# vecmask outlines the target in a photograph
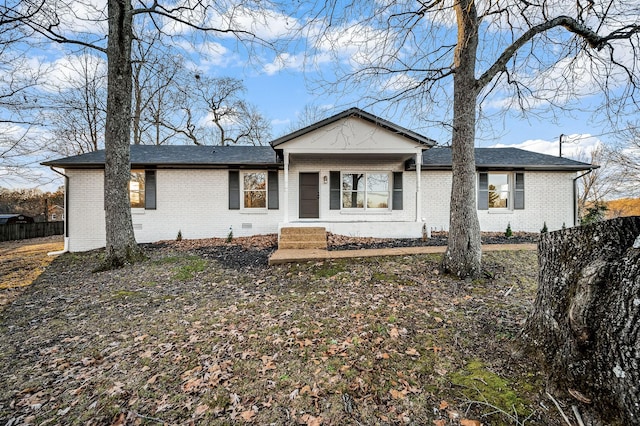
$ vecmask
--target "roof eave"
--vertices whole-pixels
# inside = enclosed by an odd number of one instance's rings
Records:
[[[221,169],[244,168],[259,168],[282,169],[283,165],[277,162],[270,162],[268,163],[225,163],[221,164],[203,163],[132,163],[130,168],[147,168],[170,169],[191,169],[195,168],[204,169]],[[69,164],[46,162],[41,164],[45,166],[67,169],[104,169],[105,163],[77,163]]]
[[[574,166],[560,166],[538,165],[507,165],[477,164],[475,169],[480,170],[488,169],[486,170],[509,171],[517,170],[530,171],[551,171],[555,172],[562,171],[576,171],[592,170],[601,167],[596,165]],[[443,171],[446,170],[450,171],[453,167],[449,164],[436,164],[432,165],[422,165],[421,170]],[[415,165],[412,165],[409,170],[415,170]]]

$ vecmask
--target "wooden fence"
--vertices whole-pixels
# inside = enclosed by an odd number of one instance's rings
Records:
[[[55,235],[62,235],[64,232],[64,221],[57,221],[55,222],[45,222],[22,224],[8,224],[0,225],[0,241],[18,240],[50,236]]]

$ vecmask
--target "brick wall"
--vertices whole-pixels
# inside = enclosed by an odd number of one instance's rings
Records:
[[[540,232],[545,222],[550,231],[560,229],[564,224],[567,228],[573,226],[574,214],[573,187],[573,180],[577,175],[573,172],[525,172],[525,208],[521,210],[477,210],[482,231],[497,232],[504,232],[510,223],[513,232],[521,231],[528,232]],[[422,171],[423,204],[422,213],[428,226],[435,230],[448,230],[449,224],[449,203],[452,177],[449,171]]]
[[[104,178],[102,170],[65,170],[69,178],[68,203],[67,207],[69,246],[69,251],[84,251],[105,246],[105,218],[103,193]]]
[[[132,217],[137,241],[141,243],[175,239],[179,230],[185,239],[226,237],[232,228],[234,236],[242,236],[275,233],[284,219],[284,203],[288,202],[290,221],[299,221],[298,216],[298,172],[319,172],[320,186],[320,222],[353,223],[354,235],[360,235],[356,228],[359,222],[368,222],[371,230],[371,223],[379,222],[382,227],[405,223],[416,222],[415,172],[403,172],[403,210],[365,213],[352,213],[329,209],[329,184],[323,184],[323,177],[333,170],[353,171],[401,171],[404,165],[399,161],[353,161],[341,159],[336,161],[320,160],[291,161],[289,177],[289,199],[285,201],[283,171],[279,172],[280,210],[228,210],[228,170],[157,170],[157,210],[132,209]],[[573,226],[573,173],[525,172],[525,210],[491,211],[478,211],[481,230],[503,232],[509,222],[513,231],[539,232],[545,221],[550,230]],[[82,251],[102,247],[105,243],[105,227],[103,195],[103,172],[99,170],[68,170],[69,182],[69,251]],[[449,230],[449,201],[451,185],[451,173],[447,171],[423,171],[421,178],[422,195],[420,216],[432,230]]]
[[[264,210],[257,212],[237,210],[228,210],[228,170],[157,170],[157,206],[156,210],[132,209],[132,220],[137,241],[141,243],[175,239],[179,230],[185,239],[220,237],[225,238],[232,228],[234,236],[275,233],[282,218],[282,210]],[[84,251],[105,246],[105,227],[103,193],[103,170],[87,171],[68,170],[69,182],[69,223],[70,251]],[[283,180],[281,171],[279,179],[281,205],[283,197]]]

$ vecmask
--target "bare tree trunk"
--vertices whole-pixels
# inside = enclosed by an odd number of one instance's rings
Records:
[[[142,66],[142,62],[141,62],[135,66],[135,71],[132,71],[132,76],[133,80],[132,84],[133,104],[134,102],[132,119],[133,131],[133,142],[135,146],[141,144],[141,138],[142,102],[142,90],[140,76]]]
[[[142,253],[136,242],[133,230],[128,189],[130,177],[130,134],[132,81],[131,58],[132,26],[132,12],[129,0],[108,0],[109,34],[107,50],[108,64],[108,89],[105,140],[105,175],[104,188],[106,228],[106,250],[103,268],[114,268],[141,258]]]
[[[470,0],[459,0],[455,4],[458,26],[458,41],[455,52],[454,97],[454,111],[452,141],[452,169],[453,177],[450,207],[450,224],[448,246],[442,262],[444,270],[461,278],[478,276],[481,271],[481,248],[480,229],[476,207],[476,172],[474,152],[477,96],[478,92],[475,76],[475,69],[478,40],[478,20],[474,2]]]
[[[640,241],[634,243],[640,232],[640,216],[620,218],[564,231],[552,232],[542,236],[539,246],[540,273],[538,294],[533,311],[526,323],[523,333],[526,349],[533,349],[540,357],[548,378],[555,389],[591,403],[583,405],[582,411],[587,413],[594,424],[640,425]]]

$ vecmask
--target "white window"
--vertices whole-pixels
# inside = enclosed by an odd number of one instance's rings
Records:
[[[243,209],[267,209],[267,172],[247,172],[242,174],[242,191]]]
[[[525,189],[524,180],[525,174],[521,172],[512,173],[508,172],[480,172],[478,175],[478,210],[520,210],[525,208]]]
[[[341,190],[342,188],[342,209],[348,209],[377,210],[384,209],[388,210],[390,205],[390,174],[377,172],[362,172],[358,173],[342,173]]]
[[[488,193],[489,209],[504,208],[511,208],[511,204],[509,200],[510,196],[510,174],[506,173],[489,173],[488,178]]]
[[[131,170],[131,175],[129,183],[129,190],[130,204],[131,208],[145,208],[145,170]]]

